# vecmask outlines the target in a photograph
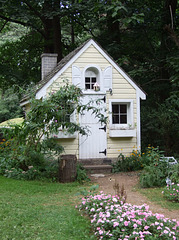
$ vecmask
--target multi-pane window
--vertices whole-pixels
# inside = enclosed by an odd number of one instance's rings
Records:
[[[93,67],[89,67],[85,72],[85,89],[88,90],[94,90],[94,84],[97,82],[99,82],[99,73],[97,69]]]
[[[127,124],[127,104],[123,104],[113,103],[112,106],[112,124]]]
[[[93,89],[94,85],[95,84],[97,80],[96,81],[96,77],[85,77],[85,88],[88,89]]]

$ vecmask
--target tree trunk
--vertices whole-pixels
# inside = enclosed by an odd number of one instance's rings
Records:
[[[57,16],[56,15],[53,19],[53,39],[54,49],[54,53],[57,53],[58,55],[58,62],[62,59],[63,55],[62,57],[62,44],[61,37],[62,39],[61,33],[61,29],[60,18]]]
[[[77,172],[76,168],[77,160],[76,156],[74,155],[62,155],[59,163],[59,182],[60,182],[64,183],[71,182],[75,181]]]
[[[51,53],[57,53],[58,55],[58,60],[59,62],[62,58],[62,43],[61,38],[62,38],[61,34],[61,30],[60,17],[58,12],[60,7],[60,1],[58,0],[54,1],[54,3],[51,2],[47,0],[44,2],[43,11],[47,13],[51,11],[57,11],[57,14],[50,17],[49,18],[45,17],[44,16],[43,22],[45,37],[44,52]]]

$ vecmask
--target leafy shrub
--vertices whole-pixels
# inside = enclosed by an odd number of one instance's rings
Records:
[[[82,198],[82,205],[81,203],[78,210],[83,211],[89,215],[91,219],[91,223],[94,229],[96,235],[98,239],[124,240],[131,239],[149,239],[153,240],[162,239],[170,239],[177,240],[177,232],[179,228],[179,223],[175,220],[170,220],[159,214],[158,213],[154,214],[149,210],[149,206],[145,205],[140,206],[132,205],[127,203],[123,204],[117,196],[106,195],[101,193],[97,195],[92,195]]]
[[[167,185],[162,193],[163,193],[163,195],[167,200],[172,201],[179,202],[179,184],[172,183],[171,186]]]
[[[165,185],[166,177],[168,176],[169,172],[169,167],[167,163],[168,162],[162,161],[160,160],[163,155],[163,152],[159,150],[158,146],[157,148],[151,147],[149,146],[146,152],[146,156],[148,160],[148,165],[145,165],[145,166],[140,176],[140,181],[139,179],[140,185],[140,186],[145,188],[152,187],[160,187]]]
[[[169,170],[169,174],[168,174],[171,181],[175,183],[179,183],[179,164],[174,165],[170,166]]]
[[[166,176],[167,178],[168,174],[167,163],[163,162],[156,164],[151,164],[143,169],[143,171],[140,176],[140,186],[144,188],[154,187],[158,187],[166,185],[165,184]]]
[[[89,177],[87,175],[86,171],[82,165],[78,163],[77,166],[77,173],[76,180],[80,183],[82,183],[86,181],[90,181]]]
[[[145,188],[152,187],[158,187],[163,186],[165,185],[166,177],[168,176],[169,172],[169,167],[167,163],[168,162],[162,161],[160,160],[163,155],[163,152],[159,150],[158,146],[157,148],[151,147],[149,146],[146,152],[146,158],[148,159],[147,164],[149,165],[145,165],[145,166],[140,176],[140,178],[139,183],[140,181],[140,186]]]
[[[28,170],[26,171],[22,171],[24,170],[16,168],[12,168],[9,170],[5,170],[4,176],[8,177],[9,178],[21,179],[26,180],[31,180],[39,178],[40,174],[40,171],[36,169],[32,166],[29,166]]]
[[[134,171],[143,169],[143,168],[146,163],[147,159],[144,153],[142,153],[138,150],[133,150],[133,151],[129,157],[126,156],[126,157],[121,153],[119,154],[117,162],[114,164],[113,165],[113,172],[118,172],[123,171],[125,172],[130,171]]]
[[[106,122],[106,117],[101,113],[101,109],[92,106],[92,101],[84,105],[79,101],[82,94],[81,89],[77,88],[77,87],[66,82],[63,86],[59,87],[59,90],[50,94],[48,98],[44,98],[42,101],[34,98],[30,99],[31,108],[29,112],[28,112],[24,121],[21,126],[15,125],[6,129],[2,129],[4,140],[0,142],[0,166],[1,168],[0,173],[8,177],[19,178],[24,178],[29,179],[36,178],[36,172],[29,170],[29,166],[33,166],[38,171],[40,176],[46,176],[54,178],[57,174],[58,167],[52,166],[46,159],[56,160],[62,152],[63,148],[55,137],[61,129],[65,133],[73,134],[74,132],[78,132],[84,135],[86,134],[86,127],[80,127],[77,123],[71,122],[66,117],[77,111],[77,113],[81,113],[86,110],[93,109],[93,114],[98,118],[100,122]],[[84,170],[80,168],[78,176],[78,181],[82,181],[86,176]]]

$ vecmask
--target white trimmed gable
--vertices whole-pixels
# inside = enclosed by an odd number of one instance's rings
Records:
[[[59,78],[60,78],[62,74],[64,74],[67,69],[71,67],[72,76],[71,77],[72,79],[72,83],[82,88],[84,88],[84,83],[85,69],[92,67],[98,69],[99,73],[99,82],[101,86],[101,90],[104,91],[109,91],[109,89],[112,89],[112,68],[116,68],[115,69],[136,91],[137,96],[142,99],[146,99],[146,95],[131,78],[122,70],[106,52],[93,40],[91,39],[59,70],[53,76],[42,88],[38,90],[36,94],[36,98],[39,99],[45,97],[47,93],[47,89]],[[82,55],[86,53],[89,48],[93,48],[100,54],[102,58],[104,58],[107,64],[103,69],[102,71],[100,66],[99,68],[100,62],[97,66],[96,62],[95,64],[84,62],[83,68],[77,64],[79,59]]]

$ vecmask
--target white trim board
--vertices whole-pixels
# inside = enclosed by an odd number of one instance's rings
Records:
[[[51,79],[51,80],[46,83],[36,94],[36,98],[39,99],[42,97],[44,97],[46,95],[46,91],[49,86],[71,65],[83,54],[86,50],[87,49],[92,45],[102,54],[104,58],[106,58],[109,63],[126,79],[129,83],[130,84],[135,88],[138,93],[138,95],[141,99],[145,100],[146,99],[146,95],[133,81],[109,56],[103,51],[95,41],[91,39],[91,40],[86,43],[81,50],[66,63],[64,67],[55,74]]]

